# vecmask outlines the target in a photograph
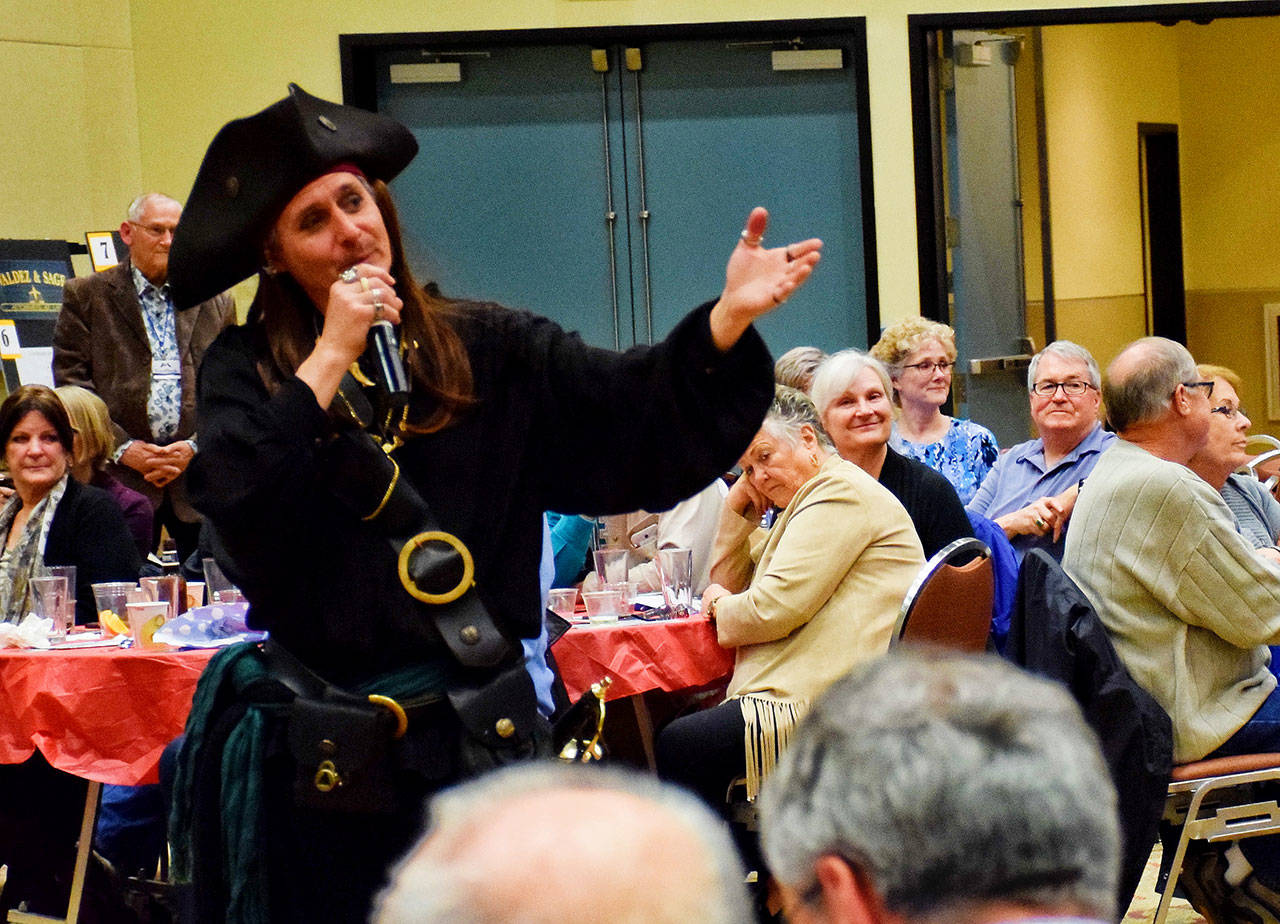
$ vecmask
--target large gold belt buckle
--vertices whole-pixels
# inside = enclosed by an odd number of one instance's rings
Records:
[[[398,571],[400,579],[407,592],[416,599],[429,604],[445,604],[455,601],[474,585],[474,560],[469,550],[463,542],[453,534],[438,530],[433,530],[417,534],[406,542],[400,553],[398,561]],[[461,557],[463,565],[463,573],[456,586],[442,593],[432,593],[422,590],[414,581],[409,572],[410,558],[417,549],[432,541],[441,542],[453,548]]]

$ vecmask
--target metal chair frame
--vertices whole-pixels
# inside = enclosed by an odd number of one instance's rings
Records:
[[[1210,759],[1175,766],[1172,771],[1164,817],[1165,822],[1179,826],[1180,834],[1153,923],[1164,924],[1189,844],[1192,840],[1216,843],[1251,837],[1280,834],[1280,807],[1275,798],[1258,798],[1245,787],[1255,783],[1280,781],[1280,752]]]
[[[994,579],[991,549],[981,540],[971,537],[963,537],[952,542],[934,554],[923,566],[906,594],[898,615],[891,639],[891,647],[905,641],[914,641],[910,620],[930,584],[941,575],[970,577],[972,572],[985,568],[988,575],[985,614],[989,634],[990,611],[994,595]],[[977,555],[974,560],[962,566],[955,566],[952,562],[967,555]],[[950,647],[971,647],[939,639],[927,640]],[[961,601],[958,607],[967,607],[973,601]],[[976,650],[985,648],[985,634],[984,645]]]

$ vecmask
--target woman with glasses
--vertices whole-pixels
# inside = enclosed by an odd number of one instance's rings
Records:
[[[1235,474],[1250,458],[1246,448],[1250,420],[1241,406],[1238,393],[1242,381],[1233,370],[1221,366],[1197,364],[1197,375],[1214,384],[1210,396],[1212,416],[1206,445],[1189,461],[1189,467],[1221,494],[1234,516],[1240,533],[1257,549],[1276,550],[1277,538],[1280,534],[1280,504],[1260,481],[1249,475]]]
[[[968,503],[995,462],[999,451],[994,435],[986,428],[967,420],[949,417],[940,411],[949,397],[956,354],[954,330],[949,326],[914,316],[889,326],[870,352],[890,368],[895,402],[901,410],[889,445],[898,452],[934,468],[953,484],[962,503]]]
[[[1020,560],[1030,548],[1039,547],[1060,561],[1065,547],[1065,531],[1081,482],[1090,474],[1101,452],[1116,438],[1100,426],[1100,371],[1089,351],[1068,340],[1054,341],[1032,359],[1027,373],[1031,416],[1040,437],[1014,446],[1002,455],[966,508],[971,513],[988,517],[1004,530]]]

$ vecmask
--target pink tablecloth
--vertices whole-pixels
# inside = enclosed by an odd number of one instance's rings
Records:
[[[733,653],[718,646],[713,628],[705,617],[697,617],[649,622],[633,619],[606,626],[573,626],[554,646],[553,653],[571,698],[575,699],[606,674],[614,678],[607,697],[612,700],[657,689],[671,691],[701,686],[726,676],[733,667]]]
[[[157,765],[164,746],[182,732],[197,680],[214,650],[172,651],[97,648],[56,651],[0,650],[0,763],[21,763],[38,748],[52,766],[78,776],[104,783],[132,785],[157,781]]]

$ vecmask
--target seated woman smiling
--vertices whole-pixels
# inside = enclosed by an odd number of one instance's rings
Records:
[[[67,412],[55,393],[45,386],[28,385],[10,394],[0,406],[0,442],[4,447],[5,464],[14,481],[14,493],[0,510],[0,532],[5,536],[4,551],[0,558],[0,622],[19,622],[30,609],[29,584],[43,566],[76,565],[76,623],[90,622],[96,617],[91,583],[110,581],[136,581],[141,561],[119,508],[107,493],[69,478],[74,433]]]
[[[973,529],[954,488],[943,476],[922,463],[899,454],[888,446],[893,423],[892,387],[889,372],[879,360],[856,349],[846,349],[831,356],[818,367],[809,391],[824,426],[841,457],[859,466],[890,491],[903,504],[915,527],[927,558],[958,538],[973,536]]]
[[[663,731],[657,743],[658,773],[698,791],[712,806],[722,805],[728,784],[745,774],[751,799],[785,746],[793,728],[815,697],[856,664],[886,651],[901,602],[924,560],[919,540],[904,507],[866,472],[835,454],[808,397],[793,389],[780,387],[768,414],[741,461],[743,473],[727,496],[713,555],[712,582],[703,593],[703,609],[712,615],[721,647],[737,649],[727,700],[714,708],[675,720]],[[771,505],[782,510],[770,530],[759,529],[761,514]]]

